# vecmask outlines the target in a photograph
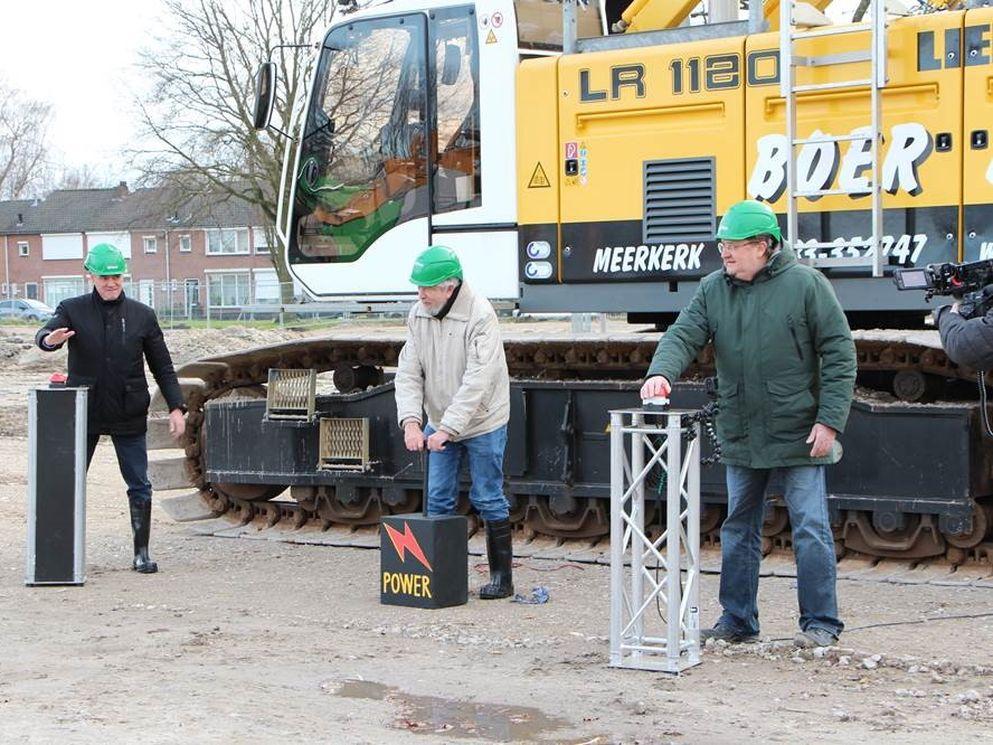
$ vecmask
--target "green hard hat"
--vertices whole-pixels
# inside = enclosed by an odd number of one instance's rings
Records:
[[[461,264],[455,252],[450,248],[443,246],[430,246],[417,257],[410,276],[410,282],[419,287],[428,287],[435,286],[448,279],[454,278],[463,279],[463,274]]]
[[[109,243],[102,243],[92,247],[89,251],[84,262],[84,267],[90,274],[100,276],[108,276],[125,274],[127,268],[125,258],[119,249]]]
[[[775,213],[767,204],[754,200],[743,200],[731,206],[721,220],[717,232],[717,239],[736,240],[742,240],[761,235],[771,235],[780,243],[782,239],[781,231]]]

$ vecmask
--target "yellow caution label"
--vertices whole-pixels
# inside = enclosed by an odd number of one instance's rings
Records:
[[[538,162],[532,174],[527,188],[546,188],[550,187],[550,183],[544,170],[540,162]]]
[[[486,38],[486,44],[490,44],[497,43],[497,38],[493,30],[491,28]]]

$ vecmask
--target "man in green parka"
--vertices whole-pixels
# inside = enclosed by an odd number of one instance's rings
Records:
[[[722,219],[716,234],[724,268],[705,277],[692,300],[660,340],[640,395],[645,399],[668,395],[671,385],[708,342],[713,341],[717,367],[719,411],[716,422],[728,487],[728,515],[721,529],[722,567],[719,596],[723,614],[713,628],[703,631],[702,639],[715,638],[733,642],[754,640],[759,632],[757,600],[765,490],[771,476],[781,477],[792,527],[801,627],[794,641],[801,647],[833,645],[844,627],[837,613],[835,549],[827,509],[825,466],[841,460],[841,446],[836,440],[848,418],[856,374],[855,348],[847,321],[827,279],[817,270],[798,263],[791,248],[784,245],[775,213],[764,203],[748,200],[733,205]]]

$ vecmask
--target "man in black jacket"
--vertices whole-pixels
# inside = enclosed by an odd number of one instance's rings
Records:
[[[169,432],[178,439],[185,429],[183,396],[156,315],[150,307],[124,296],[122,276],[126,271],[125,259],[117,248],[109,244],[98,244],[88,252],[84,266],[94,286],[94,292],[62,301],[50,321],[36,334],[36,343],[43,351],[55,351],[68,341],[68,386],[88,386],[88,465],[102,434],[111,435],[121,473],[127,485],[134,544],[133,568],[140,573],[155,573],[158,565],[149,558],[148,547],[150,531],[152,490],[147,474],[146,430],[150,397],[144,370],[145,359],[170,409]]]
[[[942,346],[950,358],[959,365],[986,371],[993,369],[993,310],[982,316],[966,319],[959,312],[959,307],[956,303],[949,306],[943,306],[936,311],[936,321],[939,328]]]

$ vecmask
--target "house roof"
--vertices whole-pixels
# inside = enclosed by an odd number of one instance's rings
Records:
[[[32,205],[35,200],[11,200],[7,201],[0,201],[0,234],[5,233],[16,232],[21,229],[18,225],[23,219],[23,215],[27,214]]]
[[[75,189],[55,190],[42,200],[22,200],[0,201],[0,234],[34,234],[124,231],[155,228],[161,229],[259,226],[266,222],[260,208],[243,200],[229,197],[216,199],[205,196],[184,197],[178,190],[167,187],[145,188],[130,192],[123,182],[118,187],[103,189]]]

